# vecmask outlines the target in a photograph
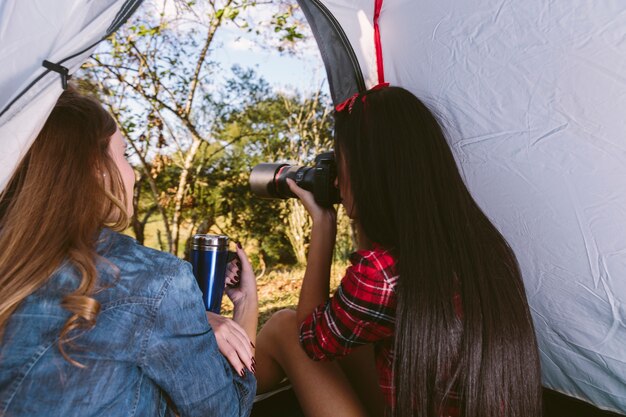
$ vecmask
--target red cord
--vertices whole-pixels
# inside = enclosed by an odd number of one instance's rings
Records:
[[[381,9],[382,9],[383,0],[375,0],[375,8],[373,21],[374,27],[374,32],[376,55],[378,78],[378,83],[385,83],[383,60],[381,39],[380,36],[379,24],[378,23]]]

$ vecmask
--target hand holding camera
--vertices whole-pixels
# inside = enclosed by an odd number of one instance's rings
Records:
[[[292,166],[286,163],[261,163],[254,167],[250,175],[250,184],[252,192],[261,198],[292,198],[297,196],[288,184],[287,179],[293,180],[297,186],[312,193],[315,202],[322,207],[331,207],[341,201],[338,189],[334,186],[337,175],[337,168],[333,151],[318,154],[315,160],[315,165],[311,167]]]
[[[299,198],[312,218],[314,224],[324,222],[336,224],[336,213],[332,205],[341,202],[339,191],[335,185],[337,174],[337,168],[333,151],[318,154],[315,160],[315,165],[311,167],[294,166],[284,163],[263,163],[254,167],[250,176],[250,184],[252,192],[262,198]]]
[[[291,192],[300,200],[311,217],[314,225],[323,223],[327,223],[336,227],[336,211],[332,206],[326,207],[319,205],[315,198],[314,194],[298,186],[294,180],[288,178],[286,181]]]

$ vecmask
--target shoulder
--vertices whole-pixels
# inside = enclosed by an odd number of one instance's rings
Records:
[[[195,282],[190,264],[171,254],[146,247],[140,244],[134,239],[125,235],[106,229],[101,234],[98,244],[98,254],[104,258],[105,262],[100,262],[99,269],[110,270],[110,263],[116,271],[112,273],[101,273],[101,276],[114,276],[116,284],[126,288],[131,294],[147,296],[154,296],[167,290],[171,283],[175,281],[175,288],[193,290]]]
[[[358,274],[367,277],[371,280],[384,281],[384,283],[393,287],[396,285],[398,276],[397,271],[397,262],[396,257],[389,250],[376,245],[373,248],[365,250],[359,250],[351,254],[350,259],[351,265],[348,269]]]
[[[112,262],[116,261],[121,264],[126,265],[129,269],[136,268],[140,269],[144,268],[148,268],[153,272],[157,271],[161,274],[166,275],[170,275],[176,272],[188,264],[172,254],[146,247],[140,244],[133,238],[107,229],[102,234],[98,244],[98,253]]]

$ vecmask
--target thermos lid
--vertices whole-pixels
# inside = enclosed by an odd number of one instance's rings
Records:
[[[195,250],[226,250],[228,245],[228,237],[224,235],[201,234],[197,234],[193,236],[192,243],[192,248]]]

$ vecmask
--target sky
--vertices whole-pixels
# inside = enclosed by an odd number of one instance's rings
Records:
[[[238,29],[231,25],[221,27],[214,42],[216,46],[211,58],[217,60],[224,69],[229,69],[234,65],[238,65],[244,68],[252,68],[278,91],[308,93],[318,90],[321,86],[324,91],[328,92],[328,86],[321,56],[309,27],[305,24],[301,29],[306,38],[297,41],[293,54],[281,53],[278,49],[278,36],[273,36],[262,38],[253,34],[246,34],[244,30]],[[240,14],[247,22],[268,22],[272,20],[272,16],[280,10],[275,4],[260,2],[255,6],[247,9]],[[173,16],[177,13],[174,0],[154,0],[158,8]],[[272,33],[271,28],[266,33]],[[142,13],[141,9],[136,13]]]
[[[230,69],[236,65],[245,69],[253,68],[258,76],[268,82],[274,91],[301,96],[310,96],[320,90],[330,97],[326,74],[318,47],[308,25],[304,24],[300,30],[305,35],[304,39],[297,40],[291,53],[281,52],[278,47],[278,35],[274,35],[272,26],[265,26],[265,37],[250,33],[231,24],[220,27],[212,43],[209,59],[218,63],[222,69],[211,75],[217,78],[210,88],[222,89],[224,85],[218,81],[220,76],[225,80],[232,76]],[[137,10],[135,14],[151,14],[163,12],[170,18],[174,29],[187,32],[191,25],[198,29],[199,36],[206,36],[206,29],[202,28],[192,15],[181,15],[173,6],[172,0],[148,0]],[[244,18],[250,22],[269,22],[277,11],[275,4],[260,4],[248,9]],[[198,40],[201,44],[203,38]]]
[[[264,49],[245,38],[238,38],[233,36],[213,55],[225,69],[237,64],[245,68],[253,68],[276,89],[282,91],[292,91],[309,92],[319,89],[321,84],[327,92],[326,75],[321,57],[317,49],[294,56],[280,53],[275,49]]]

